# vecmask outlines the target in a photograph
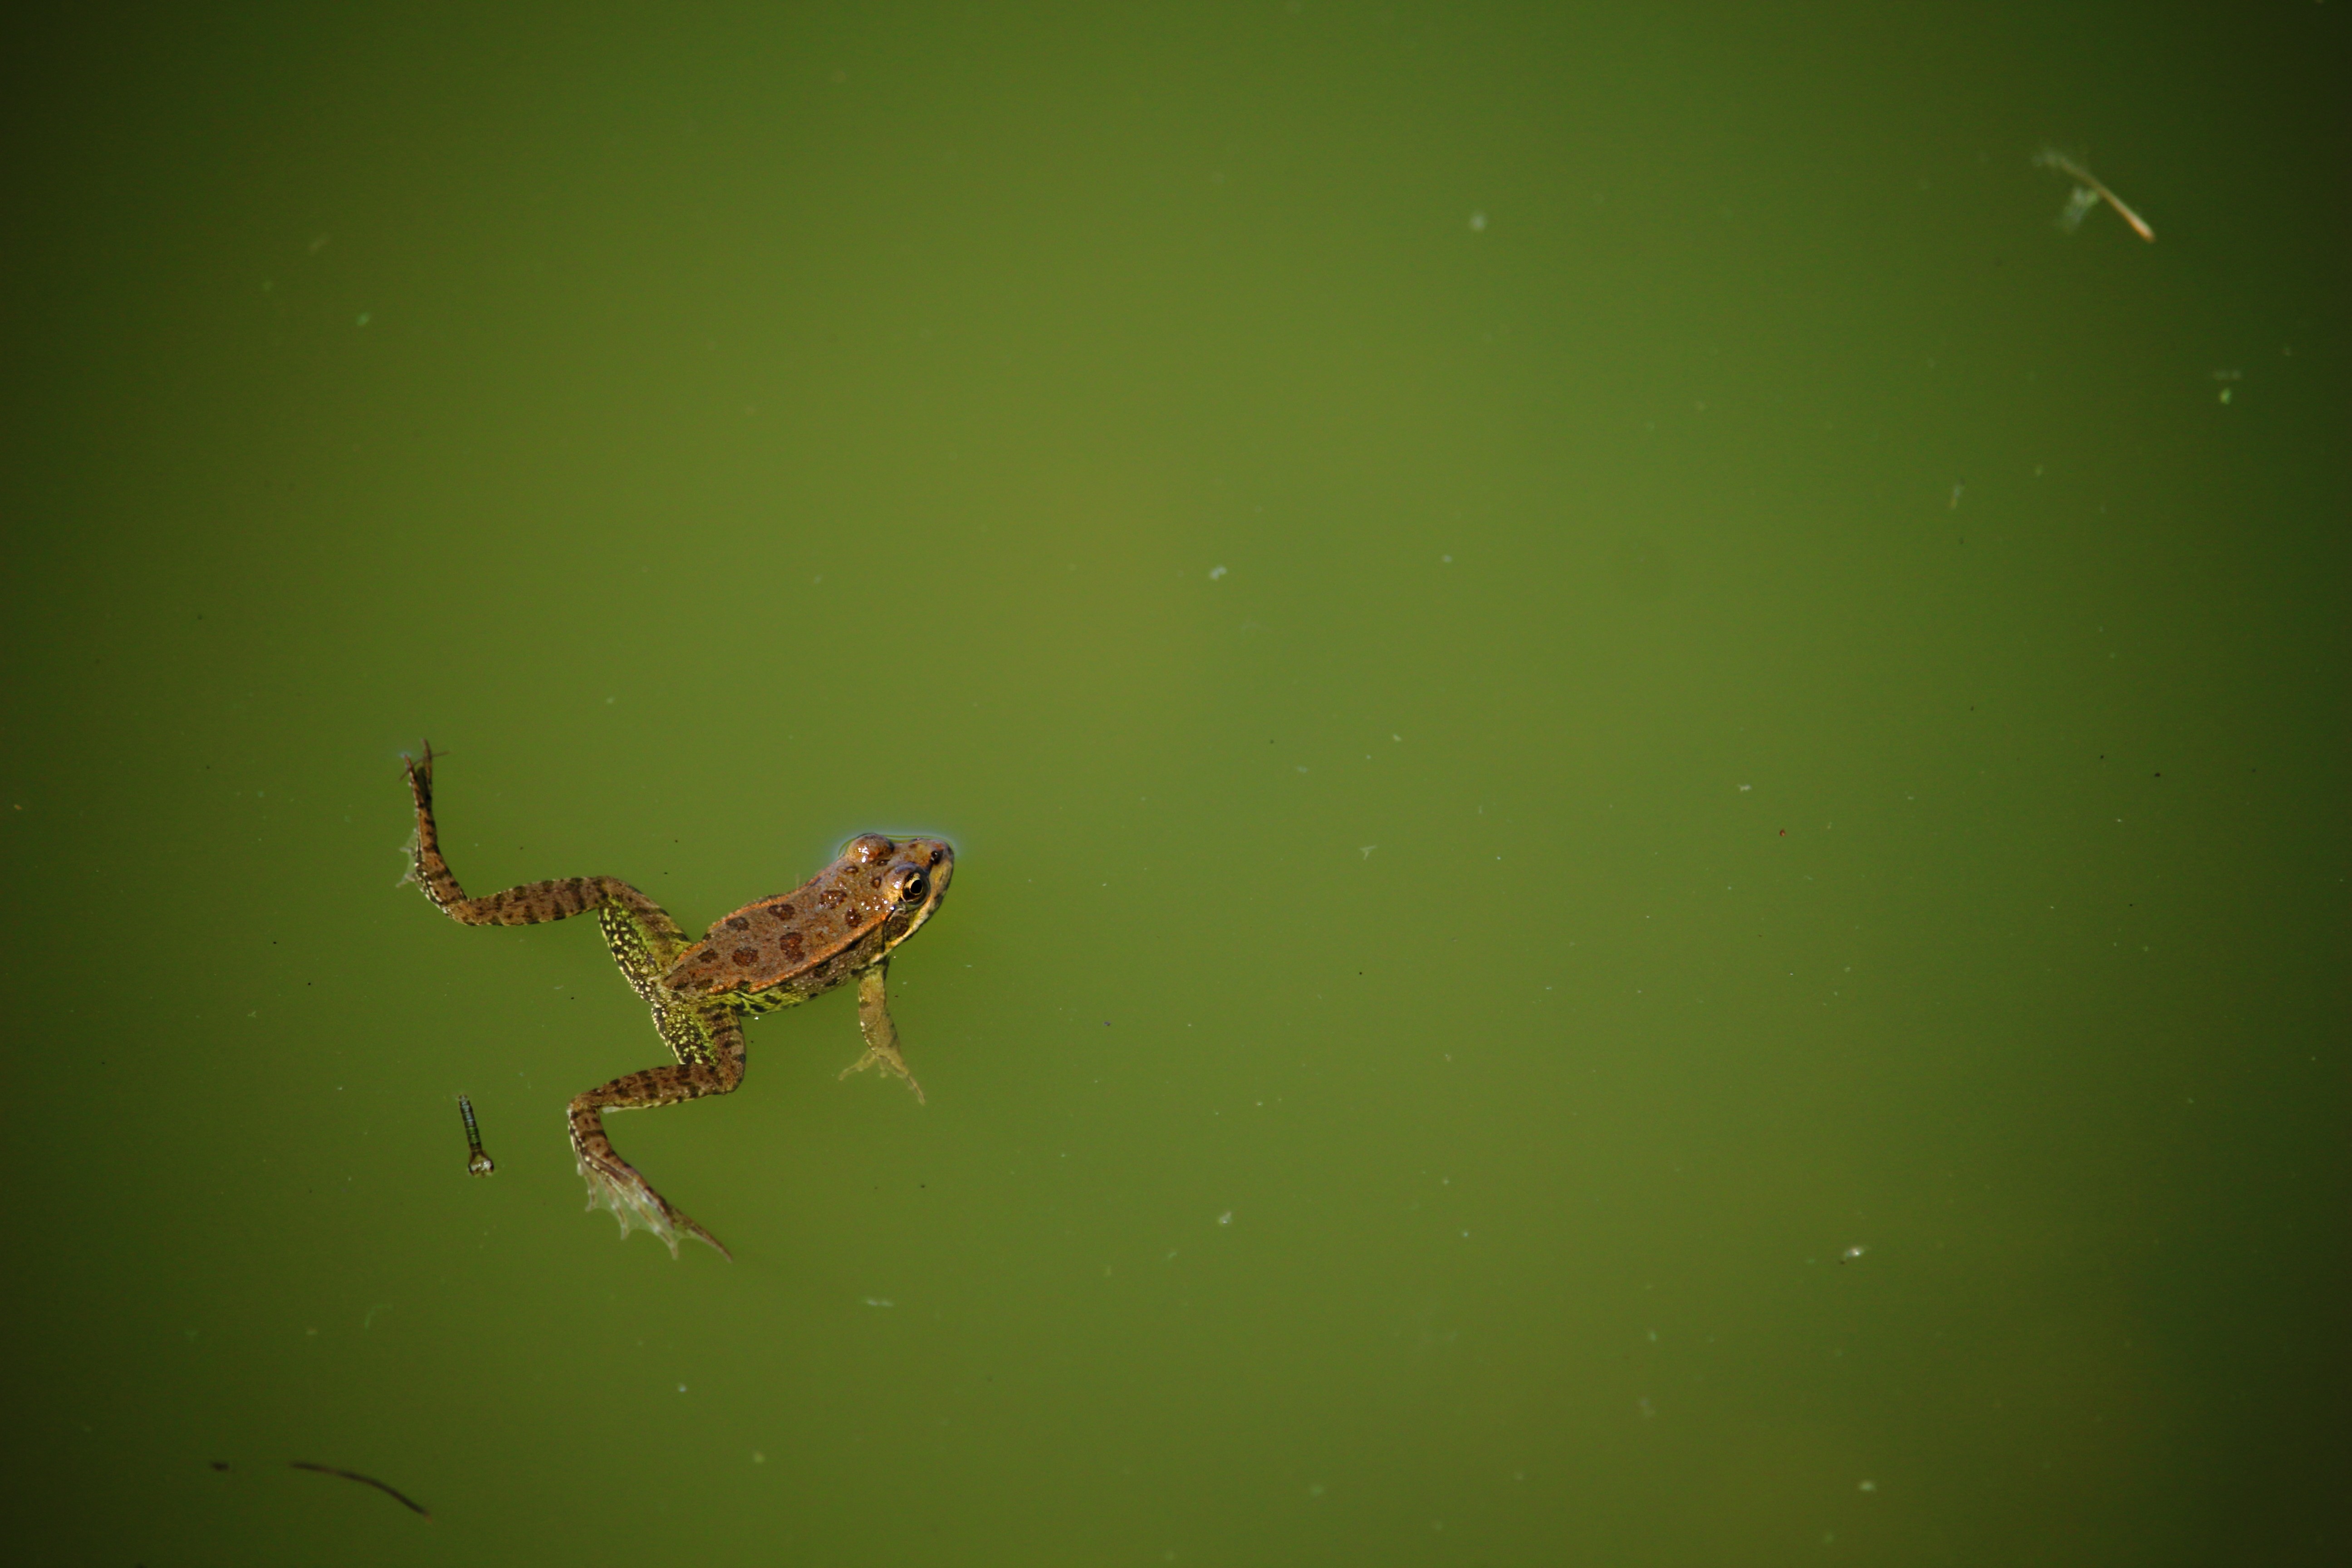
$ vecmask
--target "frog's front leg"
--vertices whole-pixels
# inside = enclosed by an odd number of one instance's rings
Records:
[[[707,1049],[681,1050],[682,1061],[632,1073],[573,1098],[568,1110],[571,1137],[581,1173],[589,1185],[591,1208],[601,1205],[614,1213],[625,1237],[632,1227],[652,1231],[677,1257],[680,1232],[701,1241],[731,1258],[728,1249],[704,1228],[670,1204],[617,1153],[602,1124],[603,1110],[656,1107],[732,1091],[742,1079],[746,1049],[740,1022],[723,1008],[698,1010],[694,1031],[707,1041]],[[664,1027],[675,1047],[685,1030]]]
[[[887,1007],[887,958],[861,972],[858,978],[859,1022],[866,1047],[862,1057],[837,1076],[842,1079],[868,1067],[878,1066],[906,1080],[921,1104],[926,1097],[899,1050],[895,1026]]]

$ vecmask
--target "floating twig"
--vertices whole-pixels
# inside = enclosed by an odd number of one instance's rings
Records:
[[[2036,165],[2057,169],[2079,183],[2059,221],[2062,226],[2071,231],[2097,202],[2105,200],[2143,240],[2153,243],[2156,237],[2153,228],[2077,162],[2047,147],[2035,155]]]
[[[290,1468],[332,1476],[365,1485],[380,1490],[428,1521],[433,1517],[426,1508],[384,1482],[359,1473],[330,1466],[302,1461],[289,1461]]]

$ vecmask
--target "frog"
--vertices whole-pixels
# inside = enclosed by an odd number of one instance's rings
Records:
[[[479,897],[467,896],[440,849],[433,804],[435,754],[428,742],[418,757],[403,756],[415,815],[406,877],[439,911],[462,924],[515,926],[549,922],[592,911],[620,972],[646,1004],[675,1061],[626,1075],[573,1097],[567,1107],[570,1141],[593,1209],[602,1206],[615,1215],[624,1239],[635,1228],[651,1232],[677,1258],[681,1237],[700,1241],[731,1259],[717,1237],[668,1201],[616,1152],[602,1123],[605,1111],[665,1106],[735,1090],[745,1073],[745,1019],[804,1002],[855,980],[865,1052],[839,1078],[870,1068],[902,1079],[923,1104],[924,1093],[905,1058],[888,1010],[887,979],[891,954],[937,911],[952,878],[956,853],[948,838],[926,835],[866,832],[849,839],[831,863],[793,890],[760,899],[721,918],[694,942],[661,906],[631,884],[605,875],[527,883]]]

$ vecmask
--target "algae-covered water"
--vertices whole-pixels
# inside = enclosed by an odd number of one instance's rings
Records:
[[[256,7],[55,16],[10,47],[0,865],[5,865],[12,1557],[104,1563],[2276,1563],[2336,1561],[2346,1537],[2347,507],[2346,8],[1546,7],[1270,0],[1244,5]],[[470,889],[610,873],[692,928],[805,878],[864,828],[951,836],[955,889],[890,970],[894,1013],[929,1103],[864,1074],[849,992],[755,1022],[738,1093],[611,1122],[621,1150],[734,1252],[669,1254],[583,1208],[562,1114],[570,1095],[665,1058],[590,922],[466,930],[397,883],[410,825],[400,754],[435,744],[444,847]],[[2047,145],[2079,162],[2155,230],[2149,244],[2103,202],[2070,234]],[[467,1176],[460,1092],[499,1169]]]

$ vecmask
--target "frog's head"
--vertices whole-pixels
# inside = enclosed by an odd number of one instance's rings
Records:
[[[891,939],[892,947],[910,935],[930,916],[943,898],[954,870],[954,849],[946,839],[931,837],[865,834],[845,845],[839,859],[868,868],[865,880],[886,900],[897,928]]]

